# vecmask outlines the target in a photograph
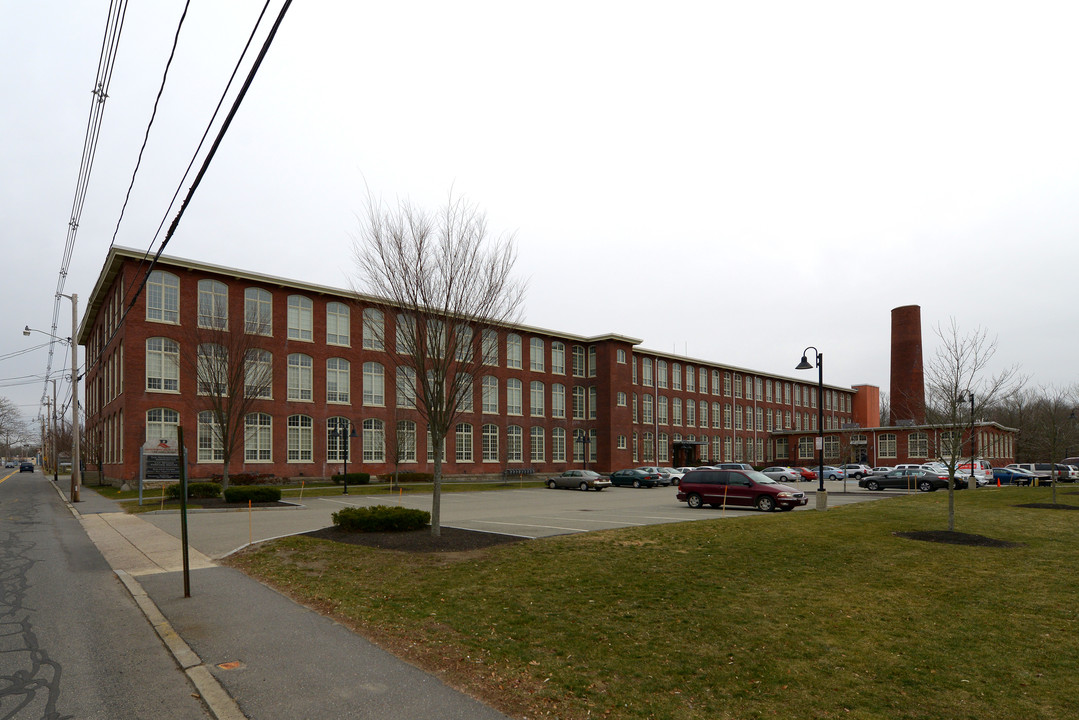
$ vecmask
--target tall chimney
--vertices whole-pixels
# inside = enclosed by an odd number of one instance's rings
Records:
[[[911,305],[892,309],[891,365],[890,372],[890,426],[911,423],[920,425],[925,423],[925,398],[920,315],[920,305]]]

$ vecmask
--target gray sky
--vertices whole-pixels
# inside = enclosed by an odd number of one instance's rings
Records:
[[[616,332],[644,339],[644,347],[791,376],[804,347],[814,345],[825,354],[825,383],[888,385],[891,308],[921,304],[926,357],[938,342],[932,329],[953,319],[966,331],[981,326],[998,339],[997,368],[1018,363],[1036,386],[1076,383],[1075,269],[1079,264],[1079,96],[1076,91],[1078,5],[1072,2],[546,2],[307,2],[296,2],[166,253],[306,281],[347,288],[354,271],[350,249],[367,188],[386,201],[405,196],[430,209],[444,202],[451,187],[485,209],[491,229],[517,233],[520,273],[530,281],[524,320],[531,325],[585,335]],[[0,393],[36,415],[46,349],[6,358],[48,339],[21,335],[23,325],[49,330],[107,9],[106,2],[4,2],[0,14],[0,56],[9,70],[0,111],[0,234],[4,264]],[[149,248],[181,178],[262,3],[193,2],[123,223],[116,244]],[[85,304],[111,242],[183,4],[158,0],[129,6],[99,144],[65,289]],[[69,335],[70,306],[64,300],[57,334]],[[69,364],[66,348],[57,349],[54,372]]]

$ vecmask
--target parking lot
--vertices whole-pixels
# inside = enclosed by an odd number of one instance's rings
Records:
[[[611,488],[602,491],[554,490],[545,488],[505,489],[488,492],[443,493],[441,497],[441,523],[446,526],[532,538],[616,528],[720,518],[766,517],[763,513],[747,508],[691,509],[675,498],[676,487],[647,489]],[[188,520],[191,545],[210,557],[221,557],[248,543],[318,529],[332,524],[332,513],[346,506],[399,505],[430,511],[432,496],[428,493],[408,493],[400,495],[339,495],[304,498],[301,508],[248,512],[192,512]],[[878,499],[895,493],[876,493],[860,490],[850,481],[847,485],[848,492],[842,492],[842,482],[826,482],[829,507]],[[172,511],[164,513],[149,513],[140,516],[178,538],[181,533],[178,513]],[[799,489],[809,494],[809,504],[795,512],[815,511],[814,483],[801,483]]]

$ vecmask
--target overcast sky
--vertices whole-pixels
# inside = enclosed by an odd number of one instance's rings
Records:
[[[310,0],[294,3],[214,162],[165,253],[345,289],[355,276],[351,248],[367,190],[389,202],[406,197],[430,209],[442,204],[451,188],[485,209],[491,229],[516,233],[519,273],[529,281],[524,323],[582,335],[618,333],[643,339],[643,347],[795,377],[803,348],[813,344],[825,354],[825,383],[845,386],[868,383],[889,389],[890,310],[909,303],[921,305],[926,358],[938,343],[933,329],[954,319],[962,331],[983,327],[999,341],[994,370],[1017,363],[1036,386],[1076,383],[1079,192],[1078,4],[1071,2],[545,2],[380,2]],[[22,327],[49,330],[108,6],[106,2],[39,0],[0,5],[0,58],[8,69],[0,111],[0,233],[4,297],[0,323],[0,393],[36,416],[48,354],[42,336],[22,337]],[[129,6],[85,205],[64,287],[85,305],[111,242],[149,249],[176,189],[263,3],[237,1],[192,3],[123,222],[115,229],[184,4],[157,0]],[[63,300],[58,335],[70,335],[70,305]],[[70,364],[66,348],[57,348],[54,373]]]

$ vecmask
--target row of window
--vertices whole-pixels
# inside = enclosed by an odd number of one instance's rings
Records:
[[[599,452],[597,431],[591,429],[588,443],[582,442],[567,429],[535,426],[527,429],[527,449],[525,443],[526,429],[515,424],[503,428],[494,424],[481,424],[478,435],[472,423],[456,423],[452,439],[447,438],[443,450],[443,462],[452,450],[456,463],[474,463],[478,454],[480,462],[525,462],[526,455],[530,462],[542,463],[549,462],[567,462],[567,447],[571,445],[574,462],[584,461],[586,445],[590,461],[595,461]],[[403,463],[417,463],[417,423],[410,420],[397,421],[388,435],[384,420],[369,418],[361,423],[362,433],[358,437],[358,447],[346,447],[351,426],[348,417],[327,418],[324,430],[325,461],[334,463],[349,460],[384,464],[388,458],[396,458]],[[244,461],[250,463],[273,463],[273,415],[255,412],[245,417]],[[286,417],[286,462],[315,462],[315,421],[308,415],[296,414]],[[198,413],[198,462],[221,462],[224,457],[220,435],[210,411]],[[166,408],[154,408],[146,413],[146,437],[175,444],[178,440],[179,412]],[[435,461],[431,434],[426,432],[427,463]]]
[[[472,328],[463,324],[455,328],[453,337],[449,337],[441,323],[433,321],[421,330],[410,316],[397,314],[395,351],[405,353],[422,339],[426,341],[433,356],[439,357],[451,341],[458,360],[471,359],[473,348]],[[179,277],[166,271],[154,270],[147,283],[147,320],[179,325]],[[228,305],[228,286],[217,279],[198,280],[197,321],[199,327],[225,330],[229,328]],[[263,288],[249,287],[244,290],[244,328],[246,333],[273,336],[272,294]],[[291,340],[314,341],[314,304],[308,297],[293,294],[287,297],[286,336]],[[326,303],[326,344],[350,347],[350,307],[344,303],[333,301]],[[362,347],[368,350],[385,351],[387,338],[384,313],[373,307],[362,311]],[[574,377],[595,377],[597,372],[596,347],[575,345],[571,349],[571,370]],[[479,340],[483,364],[496,366],[500,363],[497,331],[487,329],[482,332]],[[512,369],[523,369],[523,340],[519,334],[508,333],[505,340],[505,366]],[[529,370],[544,373],[547,365],[546,342],[537,336],[529,339]],[[550,367],[553,374],[566,374],[566,346],[561,341],[551,341]],[[625,351],[619,350],[619,356],[624,363]]]
[[[698,383],[702,394],[709,394],[709,376],[711,379],[711,394],[732,397],[739,399],[773,402],[773,380],[734,373],[700,367],[696,369],[687,365],[685,369],[685,391],[697,392]],[[641,385],[661,389],[683,390],[683,369],[680,363],[671,363],[668,382],[668,364],[666,360],[640,357]],[[817,408],[817,389],[810,386],[793,385],[789,382],[774,381],[774,402],[797,407]],[[851,395],[829,389],[824,392],[825,409],[851,413]],[[635,355],[632,366],[632,383],[638,384],[638,359]]]
[[[802,412],[746,406],[741,409],[728,403],[711,402],[711,428],[770,432],[777,430],[818,430],[818,413]],[[634,423],[682,426],[708,428],[709,424],[709,402],[704,400],[696,402],[679,398],[669,399],[665,396],[644,395],[641,399],[642,412],[638,414],[638,398],[635,392],[632,397],[632,419]],[[828,414],[825,418],[825,429],[839,429],[842,419]],[[618,393],[618,405],[625,405],[625,393]]]

